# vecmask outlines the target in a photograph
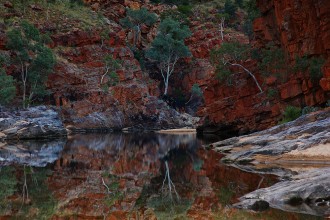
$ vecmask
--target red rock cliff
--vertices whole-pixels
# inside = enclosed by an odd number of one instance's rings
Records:
[[[290,75],[288,81],[284,83],[276,82],[275,78],[262,79],[257,72],[259,72],[252,63],[247,64],[254,70],[259,80],[264,81],[263,86],[266,91],[269,85],[278,90],[279,98],[268,98],[266,94],[259,94],[252,81],[248,76],[241,74],[235,78],[235,85],[230,87],[222,84],[212,79],[204,89],[205,101],[205,107],[200,109],[199,115],[207,117],[205,131],[216,132],[222,133],[222,129],[234,133],[243,133],[257,130],[261,130],[276,124],[281,117],[281,113],[286,105],[293,105],[303,107],[307,105],[312,106],[322,105],[329,99],[330,83],[330,1],[314,0],[279,0],[275,1],[263,0],[258,0],[257,5],[261,12],[261,17],[254,20],[253,26],[255,34],[255,39],[254,44],[258,47],[264,47],[267,43],[272,42],[281,46],[284,51],[289,54],[289,58],[288,63],[292,63],[296,55],[301,56],[307,54],[310,56],[322,57],[326,59],[326,63],[323,67],[323,78],[314,85],[306,74],[298,73]]]

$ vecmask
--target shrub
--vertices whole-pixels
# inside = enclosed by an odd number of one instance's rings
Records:
[[[25,20],[20,23],[20,26],[8,31],[7,34],[7,42],[6,47],[14,52],[14,56],[11,56],[11,62],[16,65],[21,73],[20,81],[23,87],[23,108],[25,108],[27,103],[29,104],[36,98],[45,96],[47,93],[45,85],[49,75],[53,70],[56,63],[56,60],[52,50],[45,45],[45,41],[47,41],[48,36],[43,36],[36,27]]]
[[[303,57],[296,56],[295,61],[294,69],[297,73],[299,71],[304,72],[308,71],[310,77],[312,82],[315,83],[317,83],[322,77],[322,66],[324,65],[325,61],[323,58],[315,57],[309,59],[307,55],[301,56]]]
[[[230,0],[226,0],[225,2],[224,9],[225,13],[227,13],[230,17],[231,19],[235,17],[237,9],[237,6]]]
[[[281,122],[279,123],[281,124],[289,122],[294,120],[300,117],[301,115],[301,109],[297,107],[293,106],[287,106],[284,111],[283,116],[283,118]]]
[[[279,93],[277,89],[270,88],[267,93],[267,97],[269,98],[273,98],[277,96],[278,96]]]
[[[258,63],[258,66],[262,74],[267,77],[267,76],[274,75],[283,81],[287,80],[288,75],[291,69],[286,64],[286,56],[283,50],[280,48],[272,44],[268,44],[266,48],[261,51],[261,62]]]
[[[322,69],[321,69],[325,62],[326,61],[322,58],[319,58],[313,57],[310,61],[309,73],[311,78],[312,82],[317,82],[321,79],[323,74],[322,73]]]
[[[188,5],[182,5],[178,6],[178,11],[181,13],[186,15],[187,16],[191,15],[192,13],[192,6]]]
[[[320,108],[311,106],[307,106],[303,108],[302,111],[302,115],[308,114],[319,110],[319,109]]]

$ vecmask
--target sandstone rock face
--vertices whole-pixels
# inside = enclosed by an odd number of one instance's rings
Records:
[[[66,136],[66,131],[59,115],[55,109],[44,106],[37,107],[33,107],[26,110],[10,112],[4,111],[0,112],[0,132],[5,135],[1,138],[7,140],[14,139],[25,139],[48,138]]]
[[[308,0],[297,1],[291,0],[270,1],[262,0],[258,0],[257,4],[263,16],[255,20],[254,24],[254,28],[257,43],[262,46],[269,42],[276,42],[281,44],[284,49],[290,56],[292,61],[297,53],[299,55],[309,55],[322,56],[327,60],[323,72],[324,73],[323,78],[320,83],[323,91],[329,92],[329,76],[327,73],[330,66],[330,36],[329,32],[330,28],[330,1]]]
[[[100,31],[95,31],[91,34],[85,31],[79,30],[74,30],[68,33],[63,33],[52,36],[54,42],[53,46],[61,58],[54,74],[49,77],[48,86],[54,94],[55,104],[61,106],[65,125],[71,130],[76,131],[108,129],[120,129],[128,127],[133,127],[136,129],[158,129],[184,127],[193,127],[195,122],[193,118],[182,115],[157,98],[160,94],[158,87],[158,82],[150,78],[142,72],[140,64],[135,58],[133,53],[126,41],[128,33],[121,26],[114,22],[120,18],[124,17],[125,7],[123,13],[118,13],[118,7],[124,7],[131,5],[127,1],[107,3],[107,1],[98,1],[103,9],[107,9],[107,13],[116,13],[116,19],[107,14],[108,18],[113,20],[109,25],[109,39],[103,41],[100,36]],[[121,63],[122,67],[116,71],[119,78],[119,83],[107,89],[102,89],[101,82],[102,75],[106,72],[103,58],[110,54]],[[142,46],[147,39],[147,34],[143,34],[142,41],[137,44]],[[155,7],[149,10],[161,10]],[[96,2],[92,0],[91,4]],[[148,29],[146,33],[151,32]],[[109,79],[105,79],[105,83]]]
[[[323,68],[323,78],[318,82],[312,83],[308,76],[298,73],[290,76],[286,82],[277,82],[276,79],[269,78],[264,79],[259,75],[258,70],[253,63],[246,64],[256,75],[259,82],[262,84],[265,91],[269,88],[275,88],[278,94],[274,97],[269,97],[266,92],[263,94],[259,94],[252,80],[243,73],[234,77],[234,85],[228,86],[223,83],[219,83],[215,79],[206,81],[204,89],[205,103],[205,107],[201,108],[199,112],[199,116],[204,116],[204,126],[200,127],[202,132],[209,133],[217,133],[225,138],[230,136],[263,129],[276,125],[286,105],[305,106],[312,106],[324,104],[329,98],[330,81],[329,74],[330,59],[329,55],[330,1],[306,0],[299,1],[289,0],[282,0],[276,1],[260,0],[256,2],[262,16],[259,18],[255,19],[253,26],[255,34],[255,40],[254,44],[259,47],[263,47],[270,42],[281,45],[285,52],[289,54],[290,60],[289,62],[293,62],[295,55],[301,56],[305,54],[318,57],[321,56],[325,58],[326,62]],[[212,69],[208,70],[211,74]]]

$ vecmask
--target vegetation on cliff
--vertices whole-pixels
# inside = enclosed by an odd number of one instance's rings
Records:
[[[8,31],[7,34],[8,39],[6,47],[11,50],[12,54],[11,59],[11,63],[16,65],[19,69],[20,75],[20,80],[23,92],[23,108],[30,105],[36,96],[42,96],[46,94],[45,84],[48,79],[48,74],[53,70],[56,61],[52,50],[45,45],[51,40],[48,35],[42,35],[36,27],[26,21],[22,21],[19,27]]]
[[[165,87],[163,95],[167,95],[168,91],[169,81],[170,76],[174,73],[175,66],[180,58],[187,57],[191,55],[189,48],[185,44],[184,40],[189,37],[191,33],[188,27],[184,25],[182,25],[177,21],[167,18],[160,23],[159,28],[158,34],[152,43],[150,49],[148,50],[146,55],[153,60],[157,61],[159,63],[159,67],[163,80]]]

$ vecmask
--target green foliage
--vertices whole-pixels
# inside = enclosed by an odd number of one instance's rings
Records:
[[[143,70],[145,70],[145,57],[144,50],[140,50],[137,48],[133,46],[134,47],[130,47],[130,48],[132,51],[134,55],[134,58],[138,60],[141,68]]]
[[[253,22],[256,18],[261,16],[261,13],[259,9],[256,4],[256,0],[249,0],[245,2],[245,6],[244,8],[248,15],[243,25],[243,30],[251,39],[253,35],[254,34],[253,29]]]
[[[84,4],[83,0],[68,0],[70,1],[70,5],[71,7],[80,6],[84,5]]]
[[[6,213],[5,212],[9,206],[9,205],[6,199],[10,196],[14,194],[16,190],[16,186],[17,182],[14,173],[14,169],[11,167],[1,167],[0,170],[0,177],[1,175],[0,182],[0,215],[4,213]]]
[[[14,98],[16,94],[16,91],[15,82],[12,76],[9,76],[7,75],[2,67],[4,64],[4,59],[1,55],[0,57],[0,103],[1,105],[5,105],[11,102]]]
[[[217,194],[219,201],[223,206],[229,205],[231,200],[235,194],[234,188],[233,190],[230,186],[228,187],[222,187],[220,188],[218,193]]]
[[[286,64],[286,60],[285,57],[286,57],[282,49],[272,44],[268,44],[265,49],[262,49],[261,54],[261,62],[258,63],[258,66],[261,72],[264,76],[276,75],[278,77],[283,80],[287,80],[286,79],[290,70]]]
[[[121,200],[124,196],[122,192],[120,191],[119,186],[120,186],[119,181],[120,180],[118,176],[111,174],[105,174],[103,176],[107,182],[109,182],[111,183],[107,185],[109,189],[110,193],[106,196],[105,200],[105,204],[110,207],[114,205],[117,201]]]
[[[295,64],[294,69],[296,72],[301,71],[303,72],[307,70],[310,64],[309,63],[308,57],[309,56],[305,55],[301,57],[297,56],[295,58]]]
[[[198,84],[194,84],[192,87],[191,92],[193,94],[196,96],[200,97],[203,96],[203,92],[201,88],[200,88]]]
[[[163,12],[160,17],[161,20],[170,19],[178,21],[178,22],[183,24],[188,25],[190,24],[190,21],[187,15],[182,13],[179,11],[174,9],[170,9]]]
[[[161,63],[166,62],[169,60],[172,61],[176,57],[180,58],[190,56],[191,54],[188,47],[184,44],[184,39],[190,36],[191,32],[187,26],[181,26],[179,22],[171,19],[165,19],[160,24],[158,29],[159,33],[151,44],[151,48],[147,51],[146,56]]]
[[[9,76],[3,71],[0,70],[0,103],[1,105],[5,105],[11,102],[14,98],[16,94],[16,88],[14,84],[15,81],[14,80],[12,76]]]
[[[237,6],[238,5],[236,5],[230,0],[226,0],[225,3],[224,8],[224,12],[228,14],[230,19],[234,18],[236,16]]]
[[[216,67],[217,78],[221,81],[228,80],[230,75],[233,73],[229,70],[229,65],[227,65],[227,62],[231,61],[232,62],[238,62],[246,60],[250,55],[251,50],[250,49],[248,45],[241,44],[238,42],[224,42],[219,49],[215,49],[211,51],[211,60],[212,64]]]
[[[121,25],[122,25],[127,28],[132,29],[140,28],[138,27],[143,24],[144,24],[148,26],[152,26],[157,20],[157,15],[153,13],[150,13],[146,8],[142,8],[138,10],[127,9],[127,16],[123,19],[120,20]]]
[[[225,60],[238,61],[246,60],[250,55],[251,49],[248,45],[242,44],[238,42],[224,42],[219,49],[218,49],[211,51],[211,59],[212,63],[217,63],[222,60],[225,59]]]
[[[245,2],[245,10],[247,11],[248,15],[248,19],[252,20],[252,21],[258,17],[262,16],[261,15],[261,13],[258,7],[257,6],[257,0],[249,0]]]
[[[165,86],[165,90],[164,94],[167,95],[168,80],[171,75],[174,71],[175,65],[179,58],[191,56],[189,49],[185,44],[184,40],[191,35],[190,29],[186,26],[179,23],[179,22],[169,18],[167,18],[160,23],[158,30],[158,34],[152,43],[150,49],[146,53],[146,57],[156,61],[160,64],[160,68],[164,81]]]
[[[297,107],[291,106],[287,106],[284,111],[283,116],[283,118],[281,122],[280,120],[280,124],[286,123],[294,120],[300,117],[301,115],[301,109]]]
[[[322,77],[322,66],[324,65],[325,61],[323,58],[313,57],[309,59],[307,55],[301,56],[303,57],[296,56],[294,70],[297,71],[304,72],[308,71],[312,82],[317,83]]]
[[[309,71],[312,82],[318,82],[322,77],[322,67],[326,61],[322,58],[313,57],[310,61],[310,64]]]
[[[235,0],[235,4],[239,7],[242,8],[243,6],[243,0]]]
[[[121,62],[119,60],[115,59],[114,59],[112,55],[106,55],[103,61],[105,65],[105,72],[101,80],[101,87],[105,92],[108,91],[109,87],[112,86],[116,86],[119,82],[119,77],[117,73],[115,72],[119,69],[122,68]],[[103,83],[103,81],[104,77],[108,77],[106,78],[108,79],[106,83]]]
[[[279,95],[279,91],[277,89],[271,88],[269,89],[268,89],[267,93],[267,97],[270,98],[270,99],[275,97]]]
[[[223,82],[227,80],[227,84],[230,85],[231,83],[230,84],[230,80],[229,76],[230,77],[232,73],[229,68],[223,65],[218,65],[216,68],[216,78],[221,82]]]
[[[12,29],[7,32],[7,39],[8,37],[6,47],[15,53],[11,60],[12,64],[19,66],[19,70],[21,73],[21,78],[20,79],[23,85],[23,91],[29,90],[29,97],[26,101],[30,104],[33,100],[34,96],[39,96],[41,97],[47,94],[45,88],[45,83],[48,78],[48,74],[52,72],[56,63],[55,57],[51,49],[46,46],[44,42],[47,37],[41,34],[38,29],[31,24],[24,20],[19,27]],[[25,107],[25,93],[24,91],[23,100],[23,107]]]
[[[0,214],[8,212],[8,210],[19,210],[19,212],[14,212],[16,216],[12,216],[13,219],[50,219],[53,215],[55,211],[56,207],[56,201],[48,187],[46,182],[47,176],[51,175],[51,171],[45,168],[34,168],[25,166],[20,168],[8,167],[2,167],[0,171]],[[8,199],[8,197],[14,194],[18,197],[22,195],[20,191],[22,190],[22,186],[25,181],[24,177],[26,177],[26,181],[28,189],[29,198],[31,202],[27,203],[23,203],[19,200],[15,199]],[[24,168],[26,175],[21,175]],[[18,176],[17,173],[21,173]],[[20,193],[14,193],[19,191]],[[22,200],[22,197],[18,198]]]
[[[325,107],[326,105],[326,107],[330,107],[330,100],[327,100]]]
[[[192,13],[192,6],[190,5],[181,5],[179,6],[178,7],[178,11],[183,14],[187,16],[190,16]]]
[[[163,220],[172,219],[186,219],[187,213],[192,204],[192,201],[187,199],[182,199],[178,202],[175,202],[169,198],[169,196],[164,197],[162,196],[157,195],[152,197],[148,199],[147,203],[147,207],[151,208],[155,211],[154,212],[157,217],[157,219]]]
[[[308,114],[319,110],[319,109],[320,108],[311,106],[307,106],[303,108],[302,111],[302,115]]]
[[[119,77],[117,73],[113,71],[109,74],[109,80],[110,86],[114,86],[118,84],[119,82]]]

